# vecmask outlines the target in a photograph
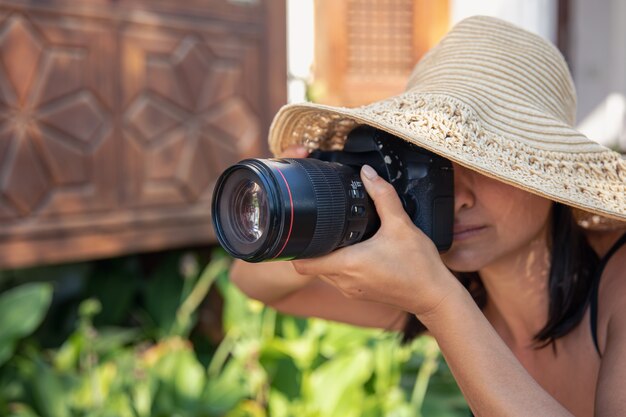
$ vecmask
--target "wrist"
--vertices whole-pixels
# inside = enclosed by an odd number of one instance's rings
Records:
[[[447,327],[451,320],[458,320],[463,314],[462,312],[466,306],[476,306],[474,301],[469,293],[455,277],[454,282],[446,288],[445,293],[436,305],[426,311],[415,314],[418,320],[425,325],[430,332],[434,334],[441,328]]]

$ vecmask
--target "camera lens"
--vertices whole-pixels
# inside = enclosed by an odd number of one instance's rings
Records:
[[[353,193],[355,184],[362,186],[357,169],[346,165],[305,158],[301,159],[251,159],[243,161],[227,169],[217,181],[212,201],[212,217],[215,231],[219,242],[232,256],[252,262],[276,259],[282,260],[320,256],[346,244],[351,244],[368,237],[368,233],[376,229],[378,220],[373,204],[364,191]],[[356,204],[363,209],[355,214],[350,210]]]
[[[338,248],[356,243],[369,238],[376,232],[380,224],[373,202],[369,197],[360,178],[359,172],[364,163],[372,166],[380,176],[392,184],[402,201],[405,210],[415,225],[431,238],[440,251],[447,250],[452,242],[454,207],[453,169],[450,161],[386,132],[363,125],[350,132],[341,151],[317,149],[306,158],[284,159],[248,159],[229,167],[218,179],[214,189],[211,214],[216,236],[222,247],[233,256],[250,262],[312,258],[326,254]]]
[[[248,243],[253,243],[264,235],[269,210],[266,193],[258,183],[248,179],[244,179],[235,188],[233,193],[232,204],[234,229],[239,239]]]

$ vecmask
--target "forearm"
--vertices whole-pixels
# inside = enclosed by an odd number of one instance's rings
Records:
[[[231,281],[250,297],[261,301],[268,304],[278,301],[308,284],[315,276],[300,275],[296,272],[291,262],[280,262],[250,263],[239,260],[235,260],[230,271],[230,277]]]
[[[472,409],[477,416],[573,416],[541,387],[528,373],[492,327],[470,296],[463,288],[456,288],[432,313],[418,317],[436,339],[449,366]]]

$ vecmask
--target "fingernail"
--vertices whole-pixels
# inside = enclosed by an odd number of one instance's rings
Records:
[[[368,165],[363,165],[362,167],[362,171],[366,178],[367,178],[370,180],[374,180],[378,175],[374,169]]]

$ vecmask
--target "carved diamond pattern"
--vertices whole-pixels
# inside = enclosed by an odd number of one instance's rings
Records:
[[[43,51],[42,45],[37,36],[34,29],[26,20],[20,17],[12,17],[6,24],[0,36],[0,55],[9,79],[14,87],[17,95],[16,99],[18,103],[24,103],[38,66],[38,63]]]
[[[163,187],[163,180],[178,189],[188,201],[195,201],[202,196],[215,176],[215,163],[212,153],[221,155],[222,162],[238,160],[241,153],[258,140],[260,132],[258,117],[241,97],[242,70],[240,62],[217,57],[207,45],[191,35],[181,41],[171,55],[155,54],[146,61],[146,89],[131,104],[127,113],[127,126],[135,131],[146,154],[143,190],[150,189],[150,182],[155,181],[155,189]],[[185,138],[184,142],[180,142],[181,133]]]
[[[203,52],[201,47],[194,38],[187,38],[182,41],[180,45],[174,53],[172,63],[178,74],[179,78],[186,89],[193,105],[194,110],[198,111],[198,104],[201,91],[197,86],[192,84],[197,80],[204,80],[206,72],[209,72],[210,66],[207,56],[210,52]]]
[[[48,177],[38,161],[33,148],[33,144],[28,135],[26,135],[18,139],[16,155],[12,160],[9,169],[9,174],[4,192],[8,199],[12,202],[19,212],[25,215],[29,213],[33,208],[37,206],[47,193],[50,185]],[[28,173],[23,171],[28,169]]]
[[[48,124],[76,139],[81,142],[87,143],[95,139],[97,132],[102,128],[106,118],[104,111],[101,106],[90,92],[84,91],[69,97],[64,101],[62,105],[54,108],[38,118],[39,120]]]
[[[203,93],[199,105],[200,110],[205,110],[214,105],[235,95],[237,91],[237,85],[241,79],[241,68],[230,65],[216,65],[208,71],[207,76],[202,86]]]
[[[208,125],[216,128],[225,133],[229,140],[225,144],[235,145],[233,151],[239,152],[251,145],[255,142],[260,133],[258,124],[256,119],[244,101],[237,98],[233,98],[224,103],[218,111],[210,115],[207,119]]]
[[[72,53],[68,51],[56,51],[53,49],[48,52],[46,65],[42,68],[42,82],[41,95],[38,100],[42,105],[56,98],[81,90],[85,83],[84,74],[83,62],[85,58],[83,53]]]
[[[2,86],[3,97],[7,107],[7,117],[0,120],[0,131],[14,143],[15,154],[9,162],[0,165],[0,175],[6,179],[0,186],[0,190],[6,199],[5,204],[15,212],[25,216],[38,209],[42,202],[56,189],[52,186],[73,185],[89,182],[87,165],[109,127],[109,118],[104,107],[96,97],[84,87],[82,76],[84,61],[87,55],[81,48],[58,47],[53,44],[44,45],[35,27],[23,16],[16,14],[6,20],[0,30],[0,56],[5,74],[0,73],[5,82]]]
[[[141,136],[144,141],[151,141],[157,139],[160,135],[181,123],[181,120],[176,117],[171,111],[168,111],[167,105],[163,105],[153,99],[148,99],[144,97],[134,103],[128,113],[128,117],[130,124]]]

